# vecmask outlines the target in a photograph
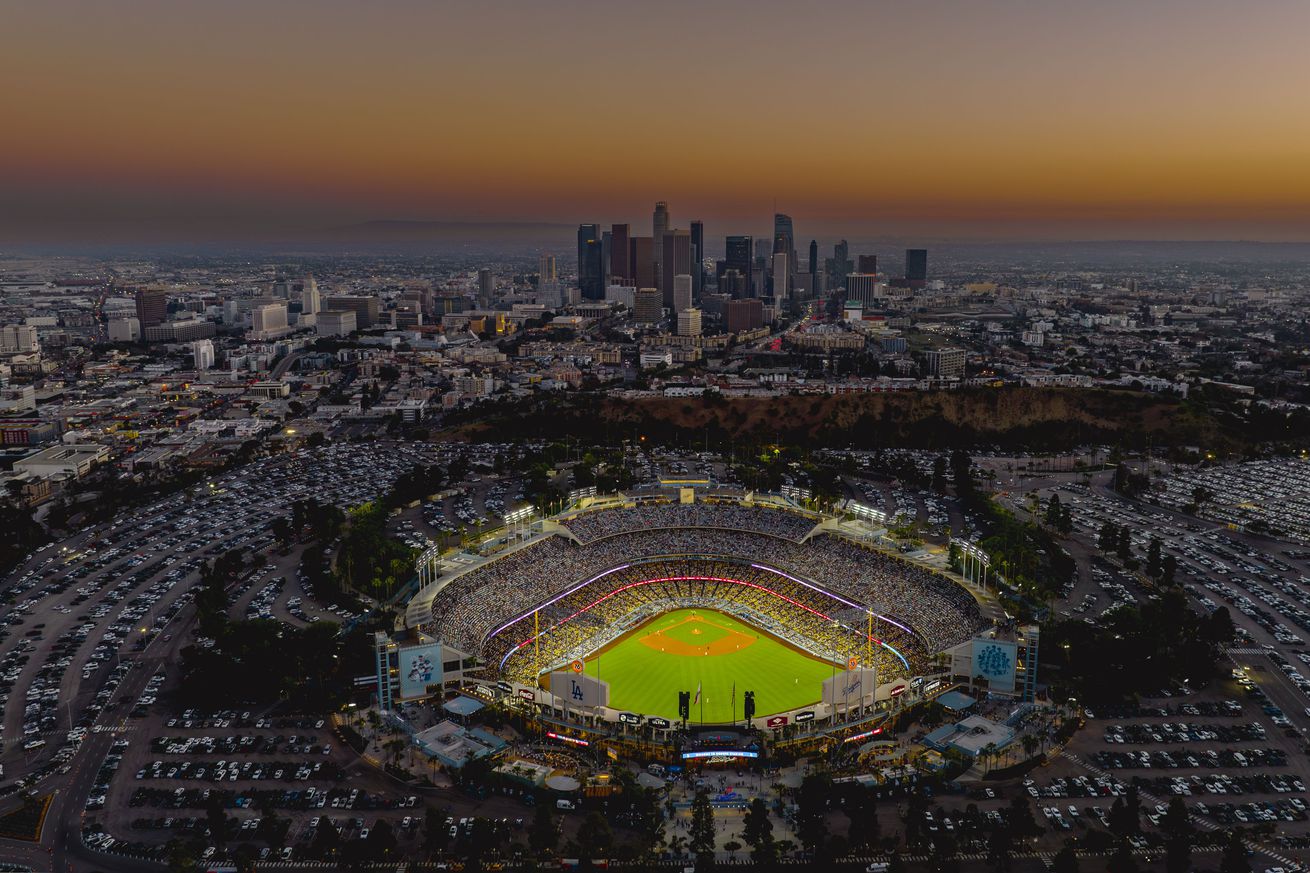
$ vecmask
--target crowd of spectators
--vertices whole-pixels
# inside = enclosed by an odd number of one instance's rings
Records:
[[[778,508],[744,505],[737,503],[699,503],[690,504],[668,503],[653,503],[587,512],[561,522],[582,543],[591,543],[619,534],[652,529],[709,528],[755,532],[798,542],[813,529],[817,522],[814,517]]]
[[[535,629],[531,618],[490,638],[483,652],[497,665],[512,651],[500,672],[503,677],[530,684],[540,663],[542,670],[588,654],[600,643],[616,638],[646,619],[672,608],[711,608],[735,616],[821,658],[844,666],[852,656],[864,666],[874,666],[886,681],[923,671],[929,653],[919,639],[887,622],[875,622],[871,640],[865,611],[850,607],[828,594],[768,570],[737,561],[706,559],[669,559],[635,564],[608,576],[600,589],[590,586],[576,589],[540,611],[541,637],[516,650]],[[906,663],[882,646],[884,642],[906,658]]]
[[[455,577],[434,597],[432,623],[427,630],[451,645],[491,659],[487,639],[508,620],[529,615],[539,605],[582,586],[570,603],[588,604],[630,577],[627,571],[611,572],[587,586],[583,584],[599,574],[644,558],[680,557],[733,560],[738,575],[753,562],[791,574],[913,628],[926,651],[936,652],[969,638],[985,624],[972,594],[948,577],[920,565],[831,534],[818,535],[802,543],[779,536],[719,527],[661,527],[649,525],[578,544],[560,536],[546,536]],[[819,612],[830,613],[839,600],[794,582],[801,589],[827,599],[827,607]],[[886,635],[893,626],[882,621],[877,633]],[[532,635],[519,628],[514,633],[519,641]],[[638,563],[631,570],[639,575],[650,571]],[[706,507],[709,514],[730,507]],[[786,577],[770,574],[775,581]]]

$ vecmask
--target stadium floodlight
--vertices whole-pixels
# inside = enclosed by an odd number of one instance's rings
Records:
[[[512,525],[531,518],[534,512],[533,506],[526,506],[508,513],[503,518],[505,524]]]
[[[976,544],[971,541],[953,538],[950,542],[954,543],[961,552],[976,560],[984,566],[989,566],[991,562],[990,556],[986,551]]]
[[[846,505],[845,509],[857,517],[880,523],[885,523],[887,517],[885,512],[857,502],[849,501]]]

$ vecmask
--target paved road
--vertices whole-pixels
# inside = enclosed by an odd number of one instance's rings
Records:
[[[133,658],[134,666],[120,686],[115,698],[126,698],[130,703],[111,706],[101,715],[72,760],[68,772],[51,778],[40,786],[41,795],[54,791],[54,798],[47,814],[39,846],[12,840],[0,840],[0,861],[23,864],[41,871],[71,871],[91,868],[128,873],[157,870],[165,866],[92,851],[82,844],[80,832],[87,797],[113,741],[121,735],[120,731],[127,723],[126,714],[141,694],[148,680],[162,667],[177,658],[181,640],[175,634],[175,639],[167,643],[158,640],[145,651]],[[179,617],[184,624],[191,620],[192,607],[188,606]]]
[[[275,381],[281,378],[295,363],[299,359],[304,356],[305,352],[293,352],[279,362],[271,372],[269,377],[270,381]]]

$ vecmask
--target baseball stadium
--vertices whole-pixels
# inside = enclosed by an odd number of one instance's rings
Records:
[[[756,718],[807,710],[824,703],[826,681],[859,675],[871,704],[873,678],[882,695],[928,670],[934,655],[971,638],[986,624],[974,595],[951,576],[877,547],[877,536],[848,517],[815,513],[776,496],[710,494],[604,498],[535,524],[488,555],[459,564],[428,567],[421,589],[407,606],[407,626],[478,661],[486,679],[545,705],[552,701],[567,710],[570,700],[558,683],[573,685],[579,703],[578,681],[589,679],[604,689],[584,701],[593,715],[613,720],[623,716],[727,725],[743,720],[746,692],[751,692]],[[690,712],[679,712],[679,693],[690,695]]]

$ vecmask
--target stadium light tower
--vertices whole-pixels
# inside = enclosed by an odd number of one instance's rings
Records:
[[[504,523],[508,526],[517,528],[520,523],[530,521],[535,511],[531,504],[512,511],[503,516]]]

